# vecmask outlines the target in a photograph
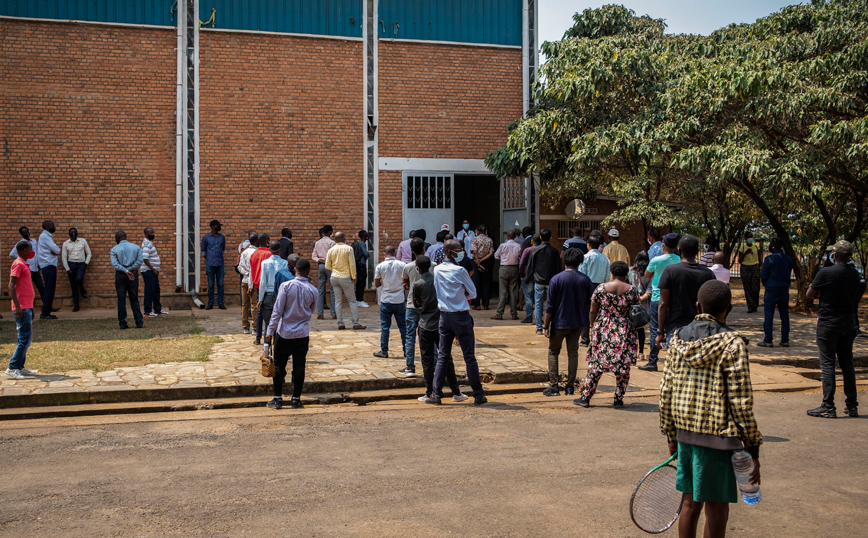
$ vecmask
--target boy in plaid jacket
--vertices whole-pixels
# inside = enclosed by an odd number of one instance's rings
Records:
[[[738,501],[738,489],[731,461],[732,451],[744,448],[754,459],[755,467],[751,482],[760,484],[758,453],[762,438],[753,414],[753,400],[748,361],[747,340],[726,326],[726,317],[732,308],[730,287],[717,279],[702,284],[698,294],[697,315],[693,322],[677,331],[671,341],[661,386],[660,407],[661,430],[667,437],[670,454],[678,453],[677,489],[683,493],[683,503],[679,526],[679,537],[694,537],[700,514],[704,506],[706,518],[705,537],[725,537],[730,504]]]

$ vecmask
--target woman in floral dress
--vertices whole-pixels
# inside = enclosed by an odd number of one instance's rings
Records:
[[[639,293],[627,280],[629,268],[625,262],[619,261],[611,264],[610,269],[613,280],[600,286],[592,293],[591,303],[590,322],[593,330],[587,355],[589,364],[581,398],[574,400],[575,405],[587,407],[596,390],[599,380],[603,373],[610,372],[614,374],[617,382],[613,407],[622,407],[629,380],[630,365],[636,363],[638,348],[637,332],[629,323],[629,313],[632,306],[640,303]]]

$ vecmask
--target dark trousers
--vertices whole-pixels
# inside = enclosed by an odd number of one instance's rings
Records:
[[[439,331],[432,331],[419,328],[419,346],[424,378],[426,385],[426,396],[434,396],[442,398],[443,396],[442,390],[438,393],[434,394],[433,382],[435,374],[439,336]],[[454,364],[450,361],[445,367],[445,378],[454,396],[460,394],[460,388],[455,371]]]
[[[79,297],[86,297],[86,292],[83,286],[83,282],[87,266],[84,262],[68,262],[69,267],[68,276],[72,293],[73,302],[75,307],[79,307]]]
[[[261,308],[258,309],[255,330],[256,328],[256,339],[260,339],[264,333],[266,333],[273,311],[275,300],[275,296],[273,292],[266,292],[263,297]],[[257,289],[257,298],[258,296],[258,287]]]
[[[357,264],[356,266],[357,274],[355,286],[355,292],[356,300],[360,302],[364,300],[364,293],[367,282],[367,266],[362,264]]]
[[[564,341],[566,341],[568,364],[568,373],[566,387],[572,389],[575,385],[575,381],[577,373],[579,349],[579,340],[582,333],[582,328],[564,329],[553,328],[550,332],[549,338],[548,361],[548,367],[549,381],[552,386],[558,385],[560,381],[559,362],[559,357]]]
[[[639,345],[639,353],[644,354],[645,343],[646,339],[646,335],[645,328],[643,327],[637,330],[638,341]]]
[[[45,316],[52,314],[53,302],[56,290],[57,271],[57,267],[49,265],[41,269],[44,282],[44,292],[42,296],[43,302],[41,314]]]
[[[748,312],[755,312],[758,308],[759,294],[761,282],[761,268],[759,264],[743,266],[741,266],[741,277],[743,285]]]
[[[780,341],[783,343],[789,342],[790,325],[789,312],[789,288],[766,288],[764,296],[764,341],[768,343],[773,343],[773,320],[776,307],[780,313],[781,327],[781,337]]]
[[[649,337],[650,353],[648,358],[649,364],[656,364],[658,360],[659,350],[656,345],[656,338],[660,329],[658,325],[659,301],[651,301],[649,308],[649,313],[650,321],[649,325],[650,331]]]
[[[216,282],[217,300],[217,304],[221,306],[224,302],[224,286],[225,266],[206,266],[206,273],[208,284],[208,305],[213,306],[215,297],[215,284]]]
[[[473,328],[473,319],[468,311],[452,313],[441,312],[439,330],[439,344],[438,357],[433,384],[433,389],[436,394],[441,394],[447,370],[450,364],[454,366],[452,354],[453,339],[457,338],[465,360],[467,377],[475,397],[481,398],[484,394],[475,353],[475,338]]]
[[[143,317],[139,306],[138,297],[139,275],[137,271],[133,273],[135,278],[131,281],[125,272],[115,271],[115,286],[117,294],[117,302],[119,326],[123,329],[128,327],[127,321],[126,300],[128,295],[136,327],[143,327]]]
[[[491,257],[480,264],[477,264],[472,279],[477,289],[477,298],[472,301],[473,306],[480,306],[488,308],[490,303],[492,276],[495,258]]]
[[[40,299],[44,301],[45,288],[41,274],[39,271],[31,271],[31,279],[34,289],[38,291]]]
[[[309,337],[290,339],[284,339],[275,333],[274,338],[274,360],[276,368],[276,373],[273,379],[274,397],[282,398],[282,389],[287,373],[286,367],[290,356],[292,356],[292,369],[291,380],[293,388],[292,398],[300,398],[305,378],[306,357],[309,347]]]
[[[160,299],[160,290],[159,277],[151,270],[146,271],[142,271],[141,274],[144,281],[144,311],[145,315],[154,312],[159,314],[162,310]]]
[[[817,341],[822,379],[823,405],[828,408],[835,408],[834,398],[836,390],[836,376],[835,367],[836,357],[842,373],[846,407],[853,408],[857,406],[857,396],[855,372],[853,358],[853,344],[856,334],[855,325],[847,328],[836,325],[827,325],[820,322],[817,326]]]

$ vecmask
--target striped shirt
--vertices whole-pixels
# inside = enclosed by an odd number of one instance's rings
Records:
[[[160,259],[155,246],[151,240],[144,238],[141,246],[143,254],[143,260],[149,261],[154,270],[159,271],[160,267]],[[145,272],[151,270],[144,262],[141,268],[141,272]]]

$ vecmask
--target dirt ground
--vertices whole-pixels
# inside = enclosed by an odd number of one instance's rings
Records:
[[[632,523],[627,510],[631,491],[643,473],[666,457],[666,445],[659,431],[655,398],[630,398],[623,411],[610,408],[611,394],[600,393],[589,410],[575,407],[568,398],[547,399],[539,395],[503,396],[485,407],[457,404],[437,408],[408,401],[359,407],[311,407],[299,412],[258,409],[0,422],[0,453],[7,465],[0,487],[0,536],[324,536],[371,537],[486,536],[645,537]],[[733,506],[728,535],[780,537],[865,536],[864,517],[868,498],[868,446],[864,442],[866,419],[809,419],[804,411],[820,402],[814,394],[757,394],[756,412],[766,443],[761,451],[763,500],[757,507]]]

